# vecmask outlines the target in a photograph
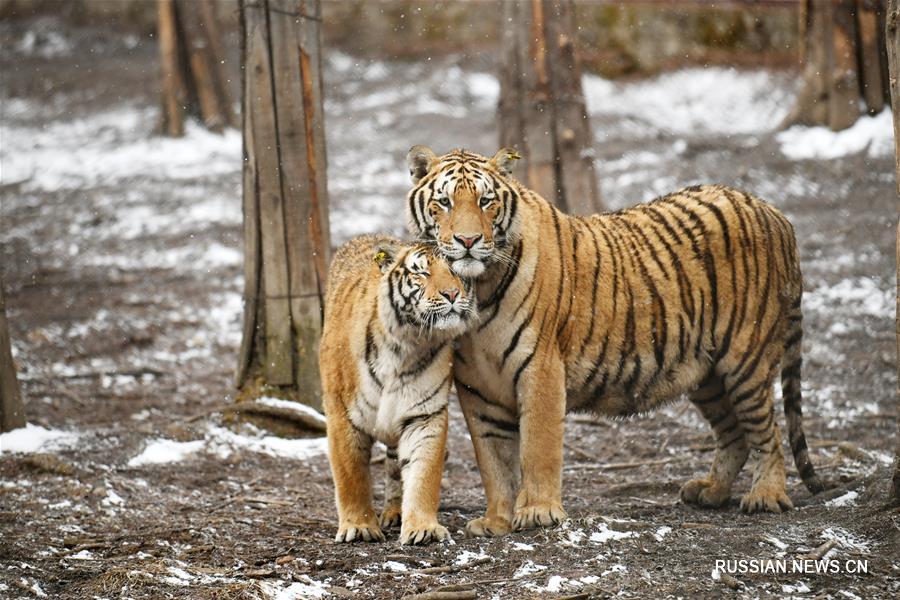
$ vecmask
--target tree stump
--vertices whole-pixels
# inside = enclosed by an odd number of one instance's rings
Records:
[[[503,3],[501,43],[502,53],[500,72],[501,90],[498,111],[500,126],[500,145],[517,148],[523,156],[512,172],[526,185],[565,211],[574,214],[592,214],[603,210],[593,163],[593,137],[582,88],[580,67],[575,46],[574,4],[572,0],[508,0]]]
[[[167,135],[178,137],[184,135],[184,117],[197,117],[209,130],[220,132],[227,126],[234,127],[237,123],[222,67],[223,56],[217,20],[212,0],[158,0],[158,31],[162,82],[160,130]]]
[[[11,339],[5,309],[5,301],[2,283],[0,281],[0,433],[26,426],[25,415],[11,350]]]
[[[801,5],[801,36],[804,40],[802,82],[794,107],[782,123],[781,128],[797,124],[827,126],[836,131],[850,127],[860,116],[860,102],[864,104],[869,115],[880,112],[889,101],[885,39],[883,35],[885,13],[883,0],[805,0]]]
[[[244,156],[243,199],[245,264],[244,327],[236,380],[244,398],[274,393],[321,409],[321,390],[318,371],[318,346],[322,326],[325,277],[330,250],[320,46],[321,9],[319,0],[241,0],[243,141]]]

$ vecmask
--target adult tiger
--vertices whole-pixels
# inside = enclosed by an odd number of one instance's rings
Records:
[[[690,480],[680,489],[683,501],[713,507],[724,503],[752,448],[760,453],[750,490],[740,505],[747,512],[790,509],[780,433],[773,411],[773,383],[780,363],[786,417],[795,463],[806,486],[815,493],[823,488],[810,463],[801,422],[800,396],[802,279],[793,227],[777,209],[741,191],[720,186],[695,186],[627,210],[585,217],[569,217],[510,176],[508,166],[516,152],[503,148],[491,159],[460,149],[438,157],[425,146],[414,146],[407,157],[414,185],[406,200],[411,232],[436,244],[459,274],[475,278],[481,321],[459,340],[453,375],[474,446],[487,498],[486,515],[467,523],[471,535],[500,535],[512,529],[554,525],[566,516],[560,499],[564,418],[566,411],[587,411],[610,416],[635,415],[687,394],[714,429],[718,447],[708,477]]]

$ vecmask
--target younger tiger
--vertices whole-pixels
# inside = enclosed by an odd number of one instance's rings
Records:
[[[323,334],[319,354],[330,455],[339,520],[336,542],[385,541],[382,529],[401,523],[400,543],[417,544],[448,538],[448,531],[436,521],[448,423],[447,407],[451,380],[452,338],[463,332],[475,313],[468,287],[451,271],[448,264],[425,245],[405,245],[387,236],[360,236],[339,248],[329,271]],[[372,505],[372,490],[369,469],[371,446],[376,440],[388,445],[384,510],[378,518]]]

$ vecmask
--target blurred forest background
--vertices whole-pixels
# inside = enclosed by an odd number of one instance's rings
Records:
[[[576,2],[579,52],[586,70],[609,77],[648,74],[683,65],[718,64],[793,66],[799,62],[800,37],[798,4],[797,0],[733,0],[710,2],[701,0],[616,2],[612,1]],[[497,49],[499,34],[496,18],[501,12],[503,0],[441,0],[430,2],[407,0],[325,0],[322,5],[324,45],[361,56],[408,59],[459,53],[477,55]],[[155,33],[157,9],[153,2],[109,0],[0,0],[0,19],[6,21],[49,15],[72,24],[114,29],[149,36]],[[217,0],[215,4],[222,30],[236,34],[238,27],[237,0]]]

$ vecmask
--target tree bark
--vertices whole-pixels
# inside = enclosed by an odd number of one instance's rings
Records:
[[[185,117],[197,117],[211,130],[220,132],[227,126],[235,127],[237,123],[222,67],[223,55],[214,7],[211,0],[158,0],[158,30],[162,81],[161,116],[160,128],[163,133],[172,136],[183,136]]]
[[[244,164],[243,189],[245,256],[245,305],[243,337],[236,379],[238,386],[250,397],[273,391],[321,409],[321,390],[318,374],[318,344],[321,331],[324,287],[330,245],[328,217],[320,44],[320,0],[241,0],[243,82],[242,87]]]
[[[886,16],[886,44],[890,75],[889,82],[893,119],[895,146],[895,163],[897,178],[897,184],[898,212],[900,212],[900,0],[889,0]],[[896,322],[898,378],[898,404],[900,404],[900,224],[898,224],[896,256],[897,260],[897,272],[898,280],[896,312],[895,318]],[[897,445],[892,480],[891,492],[894,501],[900,504],[900,417],[898,417]]]
[[[593,164],[593,138],[581,84],[581,73],[575,46],[574,4],[572,0],[510,0],[503,3],[502,26],[502,56],[500,72],[501,91],[498,109],[500,128],[500,145],[514,147],[522,152],[523,159],[514,169],[514,174],[529,187],[567,212],[578,214],[591,214],[603,210]]]
[[[795,124],[825,125],[836,131],[850,127],[860,115],[860,103],[864,104],[869,115],[879,112],[889,100],[887,83],[886,54],[883,34],[884,10],[883,0],[805,0],[801,5],[801,35],[804,40],[802,82],[795,105],[780,126],[785,127]]]
[[[0,433],[26,426],[25,415],[11,350],[11,341],[5,309],[5,301],[2,283],[0,281]]]

